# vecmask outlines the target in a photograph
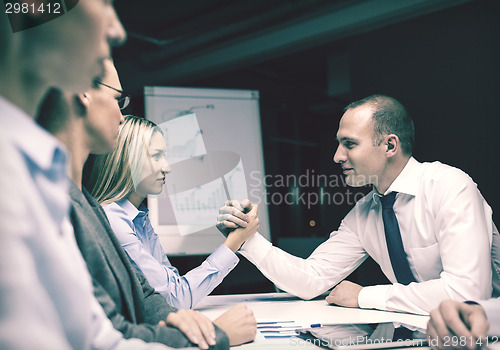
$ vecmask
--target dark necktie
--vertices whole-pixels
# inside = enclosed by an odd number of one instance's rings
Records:
[[[382,206],[382,214],[387,246],[391,262],[397,281],[406,286],[412,282],[417,282],[409,266],[408,260],[404,249],[397,219],[394,212],[393,207],[397,192],[392,192],[387,195],[380,198]]]

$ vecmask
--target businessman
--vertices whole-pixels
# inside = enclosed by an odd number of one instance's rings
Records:
[[[372,185],[372,191],[358,202],[343,220],[339,228],[306,259],[295,257],[274,246],[257,233],[243,245],[241,252],[280,288],[305,299],[312,298],[334,287],[326,301],[343,306],[427,314],[445,299],[462,300],[477,300],[489,298],[492,294],[491,241],[498,233],[492,221],[492,211],[469,176],[462,171],[439,162],[421,163],[412,157],[414,138],[413,122],[403,106],[395,99],[382,95],[373,95],[347,106],[340,121],[337,137],[339,144],[333,160],[341,165],[347,184],[354,187]],[[392,284],[365,287],[343,280],[369,256],[376,261]],[[238,202],[230,202],[220,209],[217,226],[226,235],[244,219]]]

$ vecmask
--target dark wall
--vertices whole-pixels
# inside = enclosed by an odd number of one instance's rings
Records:
[[[381,92],[394,96],[404,104],[413,116],[416,127],[416,142],[415,157],[421,161],[440,161],[460,168],[472,177],[494,211],[494,220],[499,222],[500,204],[498,182],[500,175],[499,157],[500,141],[498,135],[500,124],[500,110],[498,106],[500,91],[500,1],[477,1],[361,36],[349,43],[349,49],[352,55],[352,69],[351,74],[354,99]]]
[[[405,105],[415,121],[417,142],[414,154],[419,161],[439,161],[462,169],[472,177],[494,211],[494,220],[500,223],[500,192],[497,184],[500,173],[497,154],[500,150],[500,139],[497,135],[500,125],[500,109],[498,105],[500,93],[500,0],[476,1],[309,50],[194,83],[189,86],[253,89],[261,91],[261,110],[266,172],[273,175],[304,174],[308,171],[331,176],[340,176],[340,168],[331,161],[336,147],[335,134],[345,104],[377,92],[394,96]],[[307,206],[303,205],[270,205],[271,230],[275,244],[283,237],[313,237],[326,239],[331,231],[336,229],[353,204],[346,201],[340,204]],[[348,53],[350,61],[351,92],[338,100],[327,97],[327,56],[336,53]],[[237,269],[233,274],[246,276],[248,292],[252,292],[252,279],[262,281],[262,275],[244,265],[241,273]],[[373,264],[352,279],[371,284],[376,282]],[[286,193],[292,189],[270,186],[267,194]],[[347,187],[333,187],[326,190],[346,194]],[[318,187],[310,186],[301,190],[317,194]],[[235,289],[222,284],[221,290],[227,292]],[[258,286],[265,290],[269,285],[259,284]],[[310,220],[315,220],[315,226],[310,226]],[[241,286],[244,280],[233,283]],[[284,140],[299,141],[294,144]]]

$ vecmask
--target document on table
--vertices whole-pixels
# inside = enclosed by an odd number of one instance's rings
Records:
[[[297,331],[304,328],[304,325],[295,321],[269,321],[257,322],[257,327],[258,331],[264,338],[269,339],[284,338],[288,338],[298,335]]]
[[[197,309],[209,307],[214,306],[220,306],[231,305],[239,303],[251,302],[266,301],[278,301],[295,300],[299,300],[299,298],[288,293],[258,293],[254,294],[248,294],[226,295],[213,295],[206,297],[199,302],[196,306]]]

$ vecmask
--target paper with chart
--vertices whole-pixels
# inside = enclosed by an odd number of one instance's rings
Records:
[[[223,241],[225,237],[215,228],[219,208],[223,206],[228,199],[242,200],[248,198],[252,203],[259,204],[259,231],[264,237],[269,238],[269,230],[266,189],[261,179],[265,176],[264,169],[262,139],[259,111],[259,91],[245,90],[208,89],[163,87],[145,87],[145,104],[147,117],[162,128],[167,148],[166,157],[173,171],[165,177],[166,191],[159,196],[148,196],[151,221],[167,254],[205,254],[213,252]]]

